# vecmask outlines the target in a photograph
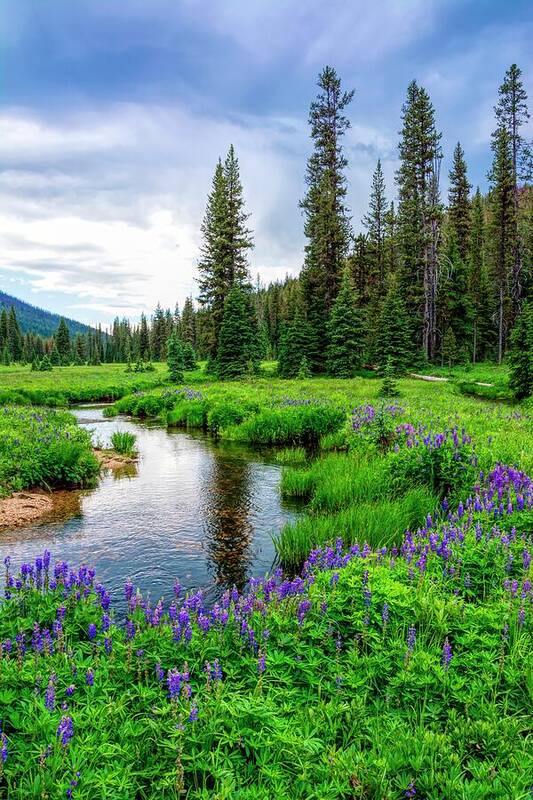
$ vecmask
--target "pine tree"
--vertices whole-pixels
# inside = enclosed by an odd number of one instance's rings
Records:
[[[444,237],[445,244],[441,258],[438,302],[439,322],[439,328],[441,336],[441,352],[445,333],[450,328],[458,342],[471,342],[471,322],[472,312],[469,301],[468,284],[468,268],[467,264],[460,255],[455,226],[448,219]]]
[[[167,363],[169,371],[169,377],[171,382],[176,383],[180,383],[184,381],[184,377],[183,373],[184,367],[184,359],[183,346],[180,339],[174,330],[167,342],[166,351],[167,349]]]
[[[226,298],[234,285],[245,287],[249,281],[247,251],[253,247],[252,235],[246,224],[248,217],[244,209],[243,189],[240,180],[238,163],[232,144],[224,164],[219,160],[214,175],[211,192],[208,197],[206,211],[202,227],[203,242],[200,261],[198,267],[200,274],[199,285],[200,289],[199,300],[209,312],[211,330],[207,344],[210,358],[216,357]]]
[[[153,316],[151,334],[151,344],[150,351],[152,356],[155,361],[163,361],[166,355],[167,329],[167,325],[164,312],[159,303],[158,303]]]
[[[71,349],[70,334],[64,318],[61,318],[55,334],[55,344],[62,363],[66,363],[70,356]]]
[[[502,126],[493,138],[492,147],[494,155],[492,169],[488,176],[491,183],[489,228],[492,275],[497,299],[498,363],[502,361],[512,314],[511,287],[514,258],[514,241],[516,228],[513,181],[511,142],[506,129]]]
[[[340,141],[351,123],[343,113],[353,98],[353,91],[347,92],[341,90],[341,82],[333,68],[325,66],[318,79],[319,94],[311,104],[309,118],[314,150],[307,163],[306,178],[307,192],[300,204],[304,217],[304,232],[307,239],[305,250],[305,262],[301,277],[306,309],[307,322],[312,332],[308,356],[313,373],[323,369],[326,344],[326,321],[339,288],[344,261],[348,253],[351,229],[345,200],[347,190],[345,172],[347,161]]]
[[[278,374],[283,378],[293,378],[298,376],[304,360],[306,370],[310,370],[309,345],[311,338],[311,331],[306,319],[302,296],[300,292],[296,298],[294,318],[286,322],[281,331],[278,352]]]
[[[437,330],[436,307],[438,272],[438,249],[440,233],[441,211],[439,192],[440,163],[442,156],[440,145],[441,134],[437,132],[434,109],[425,89],[412,80],[408,88],[406,101],[402,110],[402,129],[399,147],[400,165],[397,176],[399,198],[398,229],[400,252],[400,278],[407,308],[413,323],[413,331],[418,346],[422,348],[428,360],[434,357],[436,348]]]
[[[511,335],[511,347],[509,353],[510,376],[509,384],[517,399],[522,399],[533,395],[533,304],[525,302]]]
[[[8,346],[8,324],[6,308],[2,307],[0,314],[0,352],[3,352],[4,347]]]
[[[333,305],[327,325],[328,340],[327,359],[327,370],[330,375],[340,378],[349,378],[353,377],[357,369],[361,367],[364,341],[361,312],[357,304],[357,298],[348,269],[344,269],[341,287]]]
[[[141,360],[150,360],[150,347],[149,334],[146,316],[143,312],[141,315],[139,333],[139,356]]]
[[[370,263],[369,277],[370,283],[369,292],[371,300],[376,297],[381,298],[384,293],[386,270],[386,261],[385,242],[387,226],[387,215],[389,211],[385,194],[385,182],[380,161],[379,159],[372,180],[372,188],[368,213],[363,219],[363,224],[367,230],[368,252]]]
[[[224,308],[224,313],[219,338],[216,363],[216,374],[221,380],[238,378],[247,373],[257,371],[258,367],[257,344],[257,326],[249,292],[235,284],[227,296]]]
[[[189,343],[194,348],[196,345],[196,334],[195,315],[192,297],[187,297],[184,304],[181,319],[180,330],[182,341],[185,343]]]
[[[445,332],[442,345],[442,362],[451,368],[457,359],[457,341],[452,327],[449,327]]]
[[[22,336],[14,306],[11,306],[7,317],[7,346],[12,360],[16,362],[20,361],[22,354]]]
[[[54,344],[50,354],[50,363],[54,366],[60,366],[61,364],[61,358],[57,349],[57,346]]]
[[[391,357],[389,356],[383,370],[383,380],[380,388],[378,392],[378,396],[387,398],[400,396],[400,392],[395,379],[395,369]]]
[[[46,354],[45,354],[40,362],[39,371],[52,371],[53,368],[52,363],[50,357]]]
[[[401,374],[405,372],[413,360],[413,348],[411,338],[410,323],[405,303],[402,296],[402,291],[395,276],[390,276],[389,281],[389,287],[383,305],[379,321],[375,350],[376,361],[382,373],[389,359],[396,374]]]
[[[471,310],[472,330],[471,350],[473,363],[475,363],[486,355],[490,340],[490,330],[491,304],[489,283],[485,255],[485,229],[483,203],[480,192],[478,188],[472,202],[472,215],[468,256],[468,302]]]
[[[511,309],[511,323],[515,319],[519,311],[523,290],[523,243],[520,239],[518,224],[519,200],[519,178],[531,183],[533,175],[533,159],[530,145],[521,134],[521,129],[527,122],[529,118],[527,103],[527,95],[521,79],[521,71],[515,63],[507,70],[503,82],[499,88],[499,100],[494,109],[497,121],[497,128],[493,135],[495,148],[500,137],[499,129],[504,129],[507,134],[510,150],[514,211],[509,235],[510,241],[509,245],[512,249],[512,265],[510,281]]]
[[[466,164],[463,150],[459,142],[454,149],[453,160],[453,167],[449,174],[448,211],[449,218],[456,240],[460,258],[465,262],[468,254],[470,229],[471,225],[469,196],[471,185],[468,181]]]
[[[197,369],[197,360],[195,352],[190,341],[186,341],[183,345],[183,349],[184,369],[188,371]]]

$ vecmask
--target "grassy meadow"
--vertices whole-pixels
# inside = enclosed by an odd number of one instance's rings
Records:
[[[399,381],[400,398],[379,399],[379,378],[284,380],[267,376],[226,384],[207,380],[200,371],[186,375],[186,386],[130,386],[119,368],[62,368],[48,375],[26,372],[18,384],[15,369],[0,371],[1,390],[14,393],[52,391],[54,375],[65,398],[86,393],[103,400],[112,385],[121,389],[107,413],[157,418],[167,425],[203,429],[221,437],[278,447],[282,495],[305,500],[306,512],[275,538],[281,566],[240,594],[229,589],[215,606],[208,606],[201,592],[185,597],[178,582],[163,601],[146,597],[128,580],[124,585],[127,616],[118,615],[90,567],[52,562],[49,553],[20,568],[6,561],[6,589],[0,616],[0,796],[130,800],[169,799],[266,800],[273,797],[300,800],[526,800],[531,797],[533,672],[532,668],[533,408],[471,396],[461,391],[462,372],[447,382]],[[505,386],[505,370],[480,365],[473,373]],[[40,411],[9,406],[3,415],[32,415]],[[163,380],[163,369],[136,379]]]

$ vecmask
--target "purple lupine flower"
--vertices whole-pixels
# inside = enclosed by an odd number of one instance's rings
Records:
[[[1,729],[1,719],[0,722],[0,761],[2,765],[7,761],[8,755],[8,746],[7,737]]]
[[[111,638],[107,637],[104,640],[104,645],[106,654],[109,655],[112,653],[112,642]]]
[[[416,630],[415,626],[411,625],[408,630],[407,643],[407,647],[409,652],[413,652],[416,642]]]
[[[67,696],[71,696],[73,695],[75,690],[75,686],[71,684],[66,689],[66,694]]]
[[[190,710],[188,721],[192,723],[198,720],[198,709],[196,705],[193,705]]]
[[[388,624],[389,618],[389,607],[386,601],[383,605],[381,616],[382,618],[382,622],[384,627]]]
[[[298,624],[302,626],[305,616],[311,607],[311,601],[307,600],[304,600],[299,603],[297,614]]]
[[[97,634],[97,628],[95,624],[94,623],[90,623],[88,627],[88,637],[90,641],[94,640]]]
[[[222,681],[223,675],[219,660],[215,659],[212,667],[211,676],[214,681]]]
[[[452,659],[452,649],[448,639],[448,637],[446,637],[443,647],[442,656],[442,665],[445,670],[447,670]]]
[[[62,747],[66,747],[68,745],[74,734],[73,722],[71,716],[63,716],[61,720],[57,729],[56,735],[59,739]]]
[[[408,798],[413,798],[415,797],[417,793],[416,789],[415,784],[414,782],[410,782],[405,792],[405,797]]]
[[[111,620],[109,615],[105,612],[102,616],[101,626],[102,632],[106,632],[108,631],[111,624]]]
[[[94,684],[94,674],[93,669],[89,668],[86,673],[85,679],[87,687],[88,686],[93,686]]]
[[[519,627],[523,627],[525,623],[525,607],[521,606],[518,613],[518,617],[517,619]]]
[[[46,691],[45,696],[45,707],[52,713],[55,709],[55,685],[56,677],[55,673],[52,673],[49,680]]]
[[[164,680],[165,673],[164,670],[159,662],[155,664],[155,671],[157,680],[161,682]]]

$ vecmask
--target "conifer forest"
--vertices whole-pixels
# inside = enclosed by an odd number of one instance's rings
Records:
[[[0,294],[0,778],[0,800],[180,800],[531,800],[533,788],[533,161],[527,70],[512,62],[494,86],[485,180],[478,186],[468,161],[475,141],[444,137],[430,92],[418,78],[407,85],[401,107],[386,110],[398,132],[394,175],[382,157],[376,159],[361,219],[351,211],[351,133],[365,88],[344,79],[342,67],[324,66],[308,87],[307,150],[301,153],[301,192],[292,199],[304,242],[299,270],[268,281],[256,260],[262,226],[245,178],[253,170],[247,150],[222,138],[197,231],[194,291],[175,299],[163,284],[158,304],[90,325],[47,311],[46,278],[38,307],[20,298],[8,279]],[[69,258],[88,246],[80,239]]]

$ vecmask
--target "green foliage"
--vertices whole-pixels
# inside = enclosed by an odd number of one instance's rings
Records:
[[[133,455],[136,451],[135,447],[136,437],[134,434],[126,431],[114,431],[111,437],[111,443],[113,450],[124,455]]]
[[[183,345],[176,332],[174,330],[167,341],[167,361],[169,372],[169,378],[172,383],[181,383],[184,379],[183,371],[185,367],[185,363]]]
[[[391,357],[387,356],[387,361],[383,370],[383,380],[380,388],[378,394],[381,397],[397,397],[401,395],[395,377],[395,372]]]
[[[44,488],[86,486],[93,483],[99,471],[99,465],[93,454],[90,434],[76,425],[75,418],[69,413],[38,408],[28,409],[5,406],[0,415],[0,495],[33,487]]]
[[[236,431],[236,437],[244,441],[248,441],[254,444],[276,445],[281,444],[316,444],[323,435],[338,430],[343,424],[345,420],[345,413],[340,409],[326,405],[302,405],[268,409],[263,410],[246,420]]]
[[[406,309],[397,280],[393,276],[390,280],[389,288],[382,307],[377,329],[375,349],[375,358],[377,363],[383,367],[390,361],[396,373],[403,374],[413,362],[413,350],[411,340],[411,328]]]
[[[523,306],[521,313],[514,328],[511,338],[511,347],[508,359],[510,370],[509,385],[518,400],[533,396],[533,303],[525,302]]]
[[[258,371],[257,332],[257,323],[250,299],[249,293],[235,285],[228,294],[224,307],[224,311],[219,338],[216,363],[216,373],[218,378],[222,380],[239,378],[247,373]]]
[[[327,323],[328,341],[327,360],[326,364],[328,373],[338,378],[352,378],[362,363],[362,359],[364,342],[361,312],[357,304],[357,296],[352,281],[349,270],[345,268],[339,292],[333,304],[330,316]]]

